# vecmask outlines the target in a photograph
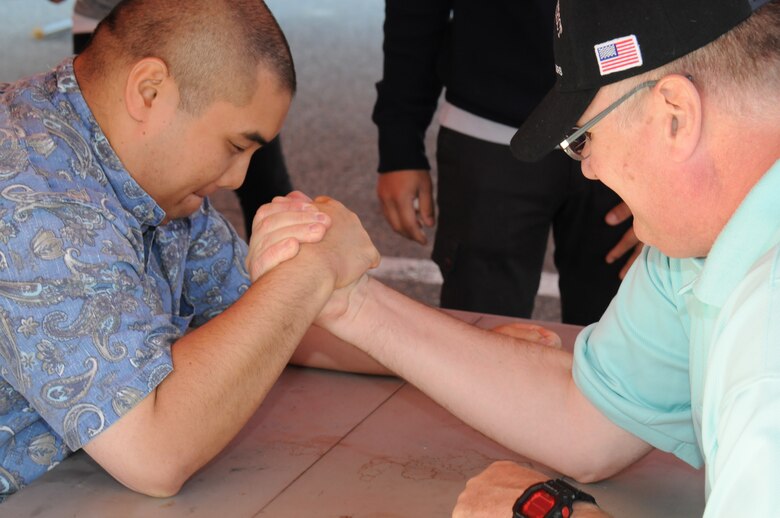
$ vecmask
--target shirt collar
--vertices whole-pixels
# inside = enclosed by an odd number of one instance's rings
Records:
[[[773,247],[780,243],[780,203],[776,200],[780,192],[780,159],[764,175],[751,190],[718,236],[710,252],[704,262],[703,270],[693,286],[693,293],[704,303],[716,306],[722,306],[727,298],[744,278],[757,260]]]
[[[137,219],[142,227],[160,225],[165,217],[165,212],[154,200],[132,177],[123,165],[96,121],[82,94],[75,76],[72,57],[66,59],[57,66],[54,72],[56,79],[58,95],[63,95],[68,103],[72,106],[86,129],[95,159],[101,166],[121,205]]]

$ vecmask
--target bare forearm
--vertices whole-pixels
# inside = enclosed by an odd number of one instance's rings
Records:
[[[366,374],[383,375],[392,375],[393,373],[375,360],[365,352],[342,340],[318,326],[312,326],[306,334],[290,360],[292,364],[310,367]]]
[[[650,449],[645,444],[612,424],[585,400],[571,379],[571,356],[563,351],[537,345],[520,345],[515,339],[479,329],[454,319],[437,310],[425,307],[372,280],[361,295],[363,301],[356,313],[326,324],[330,331],[366,351],[380,362],[412,383],[466,422],[513,450],[542,462],[562,472],[587,479],[606,470],[616,471],[640,457]],[[592,465],[593,459],[606,451],[611,453],[600,466]]]
[[[254,283],[241,299],[219,316],[178,340],[172,348],[174,370],[155,391],[119,422],[107,430],[84,449],[118,479],[130,487],[145,493],[175,493],[181,483],[218,453],[241,428],[258,407],[286,364],[299,341],[328,298],[332,287],[313,268],[291,263],[279,267]],[[112,434],[123,434],[125,444],[120,453]],[[144,480],[149,471],[160,477],[158,481]],[[156,464],[155,470],[137,464]]]
[[[156,419],[170,420],[184,429],[199,421],[197,432],[187,431],[197,443],[202,462],[206,462],[222,449],[255,411],[278,377],[306,330],[326,301],[330,291],[315,275],[301,283],[305,274],[300,268],[287,275],[281,268],[257,282],[239,301],[217,318],[183,338],[173,348],[174,371],[168,383],[163,383],[157,393],[155,408]],[[184,400],[194,401],[193,408],[179,419],[172,418],[180,409]]]
[[[573,509],[572,518],[611,518],[611,515],[597,505],[584,502],[575,502]]]

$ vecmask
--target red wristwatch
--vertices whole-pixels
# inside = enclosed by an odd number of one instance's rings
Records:
[[[569,518],[572,513],[572,504],[576,501],[584,501],[596,504],[595,499],[590,495],[578,489],[561,479],[555,479],[530,486],[516,501],[513,507],[513,518]]]

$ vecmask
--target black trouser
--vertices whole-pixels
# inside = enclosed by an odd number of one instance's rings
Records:
[[[288,194],[293,189],[283,156],[280,138],[278,136],[265,146],[254,153],[250,161],[245,181],[236,192],[238,196],[244,217],[247,240],[251,234],[251,224],[256,212],[262,204],[269,202],[276,196]],[[78,54],[84,49],[91,39],[92,33],[73,33],[73,45],[74,53]]]
[[[558,270],[563,323],[589,324],[600,318],[621,283],[618,274],[627,257],[609,266],[604,258],[629,227],[630,222],[612,228],[603,221],[606,213],[620,202],[618,196],[601,183],[588,180],[582,176],[579,165],[560,152],[553,152],[538,163],[523,163],[512,157],[509,147],[476,139],[442,127],[438,137],[438,218],[433,255],[445,278],[441,293],[441,307],[530,318],[538,289],[549,232],[551,226],[555,245],[554,261]]]

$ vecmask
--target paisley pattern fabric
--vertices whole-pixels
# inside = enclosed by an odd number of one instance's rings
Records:
[[[80,92],[73,71],[71,58],[49,73],[0,86],[0,500],[37,478],[119,419],[145,397],[172,371],[170,347],[189,327],[201,325],[233,303],[249,287],[245,266],[246,246],[226,220],[205,201],[197,214],[162,225],[165,213],[128,174],[95,121]]]

